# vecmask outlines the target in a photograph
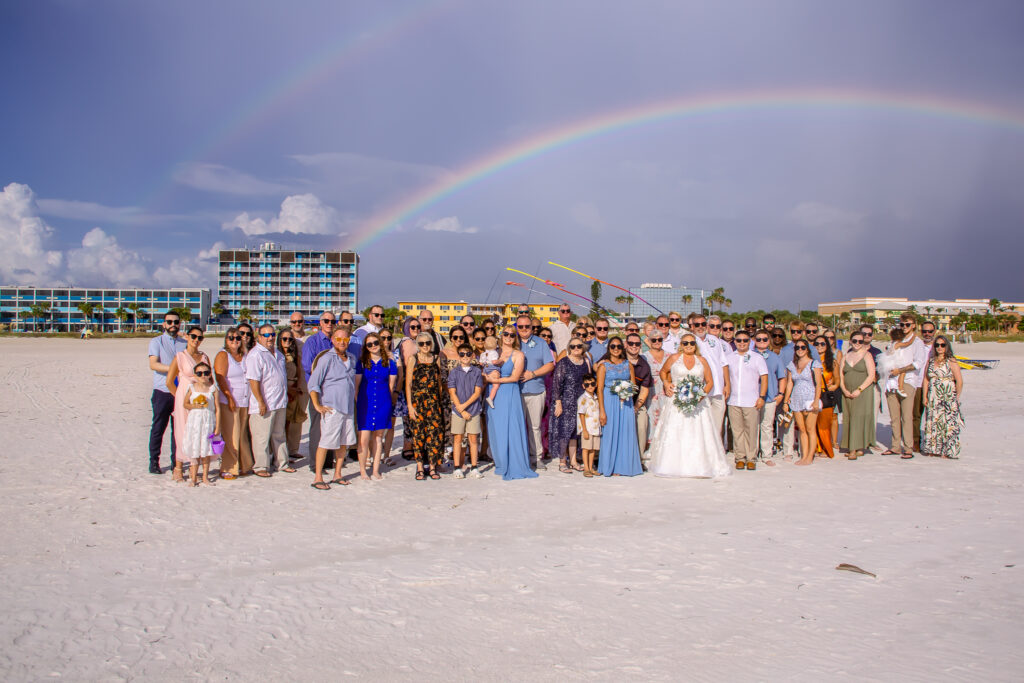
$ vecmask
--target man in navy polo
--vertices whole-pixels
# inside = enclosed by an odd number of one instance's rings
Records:
[[[525,415],[530,456],[535,459],[536,470],[546,470],[543,460],[542,421],[545,404],[545,386],[543,377],[554,370],[554,356],[545,340],[533,334],[532,321],[529,315],[518,315],[516,324],[521,350],[525,357],[525,365],[520,384]]]

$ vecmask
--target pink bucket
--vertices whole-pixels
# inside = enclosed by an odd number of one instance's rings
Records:
[[[216,455],[220,455],[224,452],[225,443],[223,439],[218,435],[212,434],[208,437],[211,442],[211,446],[212,452]]]

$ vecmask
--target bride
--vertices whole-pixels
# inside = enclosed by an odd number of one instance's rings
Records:
[[[657,476],[710,478],[732,475],[732,468],[726,458],[721,436],[714,423],[707,397],[702,398],[692,413],[687,414],[672,404],[676,383],[688,375],[703,377],[705,394],[709,394],[714,386],[708,362],[700,356],[694,335],[687,333],[680,338],[679,351],[665,361],[660,374],[663,381],[667,399],[652,439],[650,471]]]

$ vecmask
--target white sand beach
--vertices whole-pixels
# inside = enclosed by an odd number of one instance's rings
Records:
[[[314,491],[306,469],[265,480],[249,477],[195,490],[146,473],[151,385],[144,340],[6,339],[0,339],[0,501],[3,523],[0,550],[0,678],[7,680],[216,680],[333,681],[348,676],[372,680],[444,681],[653,680],[1019,680],[1024,672],[1024,493],[1019,446],[1024,430],[1024,345],[986,343],[960,350],[973,357],[1002,359],[996,370],[965,372],[964,410],[967,422],[962,459],[839,458],[804,468],[785,463],[721,480],[588,479],[550,469],[538,479],[504,482],[491,473],[481,480],[414,481],[412,465],[391,470],[382,481]],[[878,578],[835,569],[841,562],[860,566]],[[203,350],[213,353],[221,341],[210,339]]]

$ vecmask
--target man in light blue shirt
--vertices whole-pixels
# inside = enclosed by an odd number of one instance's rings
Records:
[[[331,337],[337,323],[337,319],[333,312],[326,310],[320,314],[318,331],[312,335],[307,337],[303,344],[302,351],[302,365],[308,385],[311,376],[313,363],[319,354],[332,348]],[[308,446],[310,471],[315,473],[315,454],[320,441],[321,431],[321,415],[316,410],[310,397],[307,412],[310,420]],[[334,467],[334,455],[333,451],[329,451],[324,465],[329,469]]]
[[[595,322],[594,326],[595,330],[595,338],[591,340],[589,350],[594,364],[598,363],[607,353],[607,347],[609,342],[610,326],[608,319],[604,318],[598,318]]]
[[[520,380],[520,386],[526,420],[530,456],[534,458],[536,469],[545,471],[546,467],[542,461],[543,451],[543,444],[541,431],[543,414],[545,403],[545,386],[543,377],[554,370],[554,356],[545,340],[532,334],[532,321],[529,315],[520,315],[516,321],[517,332],[519,336],[520,348],[525,357],[524,371]]]
[[[768,369],[768,380],[766,396],[760,420],[758,448],[761,460],[769,464],[773,464],[772,459],[774,455],[774,425],[777,408],[781,403],[784,394],[786,383],[786,367],[782,364],[781,357],[770,348],[770,332],[766,329],[760,329],[754,333],[753,338],[755,345],[755,351],[763,357]]]
[[[181,321],[179,315],[173,311],[168,311],[163,318],[163,334],[150,340],[148,348],[149,366],[153,373],[153,389],[151,397],[152,419],[149,448],[150,456],[149,473],[154,474],[161,474],[159,462],[163,438],[169,421],[172,429],[171,448],[171,468],[176,465],[176,445],[173,436],[173,421],[174,397],[167,388],[166,383],[168,370],[177,352],[186,350],[186,342],[178,336]]]

